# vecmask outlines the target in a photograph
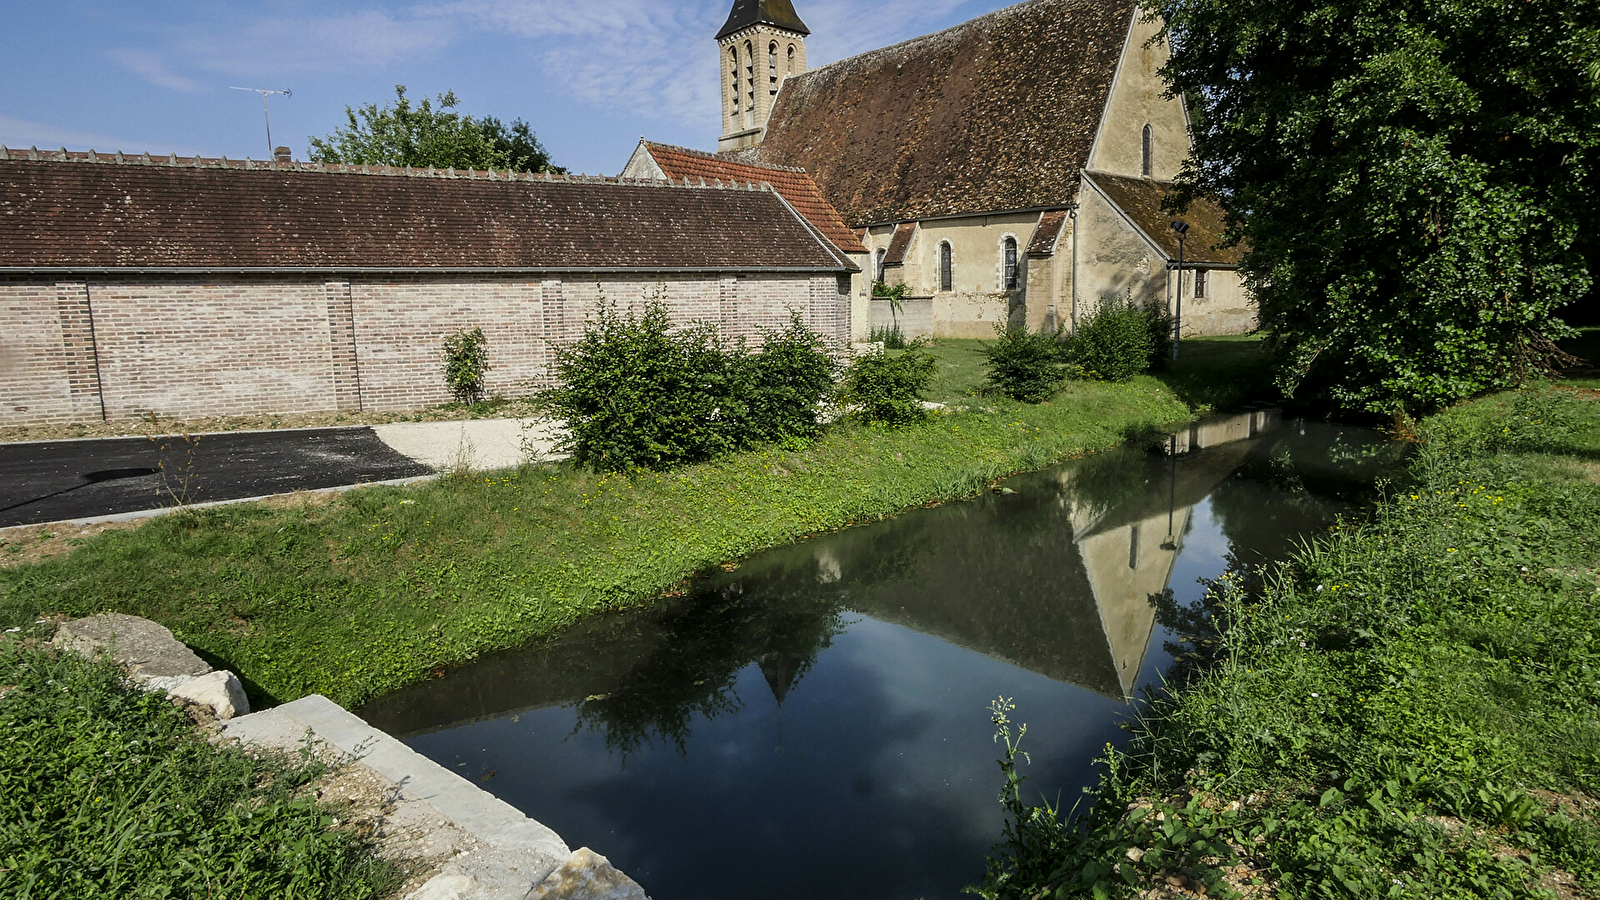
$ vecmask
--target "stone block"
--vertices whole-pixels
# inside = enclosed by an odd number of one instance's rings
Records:
[[[227,720],[250,713],[248,700],[239,679],[230,671],[217,671],[205,675],[179,680],[177,684],[164,688],[170,696],[211,710],[218,720]],[[155,687],[153,683],[147,686]]]
[[[103,614],[69,622],[61,626],[52,640],[53,645],[92,658],[105,654],[126,670],[134,682],[143,683],[155,678],[189,678],[210,674],[213,670],[165,627],[146,619],[120,614]]]
[[[588,848],[582,848],[571,855],[567,861],[529,894],[527,900],[649,900],[644,891],[637,883],[611,865],[608,860]]]

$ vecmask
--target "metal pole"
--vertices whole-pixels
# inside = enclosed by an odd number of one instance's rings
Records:
[[[1185,242],[1185,234],[1180,231],[1178,236],[1180,245],[1177,275],[1177,290],[1176,309],[1174,323],[1174,338],[1173,357],[1174,361],[1178,360],[1181,338],[1182,305],[1183,299],[1183,266]]]
[[[270,118],[267,99],[267,94],[263,92],[261,96],[263,103],[263,108],[268,146],[268,153],[266,159],[271,160],[275,159],[275,148],[271,137],[270,126]]]

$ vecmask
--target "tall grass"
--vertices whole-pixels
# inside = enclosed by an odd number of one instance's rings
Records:
[[[1422,424],[1422,445],[1404,485],[1396,487],[1370,523],[1345,525],[1304,550],[1263,582],[1232,575],[1217,582],[1190,620],[1215,622],[1210,666],[1175,676],[1186,688],[1156,699],[1129,752],[1106,755],[1107,775],[1088,814],[1073,827],[1029,813],[1027,838],[993,860],[985,897],[1031,897],[1047,886],[1060,897],[1128,896],[1165,877],[1206,884],[1211,896],[1234,896],[1224,871],[1243,862],[1280,897],[1543,898],[1551,867],[1569,870],[1589,892],[1600,892],[1600,832],[1589,799],[1600,795],[1600,444],[1600,404],[1569,391],[1540,388],[1455,409]]]

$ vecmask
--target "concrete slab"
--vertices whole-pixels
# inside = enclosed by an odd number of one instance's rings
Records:
[[[449,845],[433,848],[451,856],[437,873],[406,900],[522,900],[572,857],[570,849],[556,833],[473,784],[424,757],[325,698],[314,695],[274,709],[233,720],[223,725],[223,737],[267,748],[296,752],[309,737],[391,784],[400,802],[394,820],[411,820],[412,826],[395,828],[396,832],[414,832],[418,822],[434,822],[433,831],[425,842]]]
[[[485,419],[478,420],[380,425],[373,428],[379,439],[396,452],[440,471],[470,470],[487,471],[517,467],[526,462],[561,458],[554,449],[562,431],[558,423],[541,419]]]

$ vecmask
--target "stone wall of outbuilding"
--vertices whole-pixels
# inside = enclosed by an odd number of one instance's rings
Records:
[[[489,354],[488,393],[515,396],[548,382],[554,347],[577,338],[603,296],[622,308],[635,307],[661,291],[676,322],[714,321],[729,335],[759,341],[761,333],[786,326],[792,309],[800,312],[809,327],[841,344],[851,340],[850,278],[825,273],[708,275],[561,276],[557,275],[359,275],[343,277],[249,275],[38,277],[0,277],[0,426],[55,424],[157,416],[182,418],[277,413],[413,409],[450,400],[441,375],[442,340],[459,327],[484,329]]]

